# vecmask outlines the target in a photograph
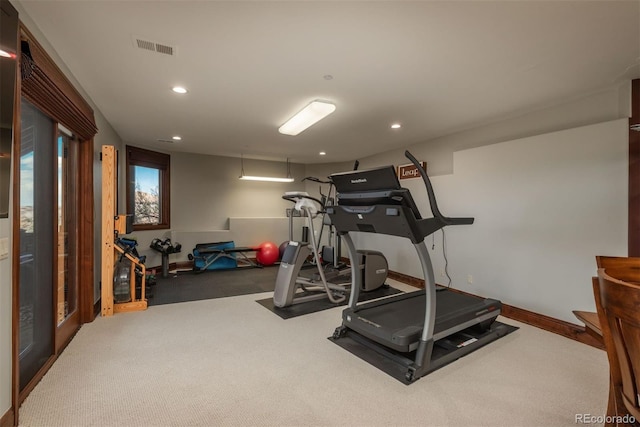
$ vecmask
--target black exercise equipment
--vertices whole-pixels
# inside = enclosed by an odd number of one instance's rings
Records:
[[[137,263],[132,270],[132,259],[136,260],[140,264],[144,264],[146,260],[146,256],[139,255],[137,248],[137,241],[133,239],[121,237],[117,236],[115,240],[115,245],[119,248],[120,255],[114,267],[113,288],[114,303],[125,303],[131,301],[131,280],[131,272],[134,272],[136,298],[141,298],[142,280],[143,273],[141,268]],[[156,284],[155,276],[150,274],[145,274],[145,295],[148,299],[153,297],[152,287]]]
[[[331,303],[338,304],[346,301],[348,290],[347,286],[339,284],[332,284],[327,281],[321,261],[315,234],[313,220],[319,213],[323,213],[323,202],[305,192],[287,192],[282,198],[295,203],[295,210],[301,212],[308,220],[309,234],[311,242],[300,242],[291,240],[284,251],[279,267],[274,290],[273,301],[275,306],[279,308],[289,307],[293,305],[325,298],[328,298]],[[319,280],[300,276],[300,271],[310,254],[313,254],[313,265],[317,270]]]
[[[322,220],[321,227],[317,241],[323,263],[326,278],[331,281],[335,278],[340,276],[343,281],[350,281],[350,267],[345,264],[342,260],[341,241],[332,224],[329,215],[326,214],[326,207],[334,206],[336,199],[336,194],[335,187],[330,179],[324,180],[314,177],[305,177],[302,181],[307,180],[321,184],[319,187],[320,202],[323,207]],[[379,268],[387,269],[386,260],[380,252],[372,251],[368,251],[377,259],[372,259],[369,270],[365,269],[365,272],[362,290],[368,291],[378,288],[379,284],[373,283],[381,277],[383,283],[386,278],[386,270],[383,279],[380,274],[374,272]],[[328,235],[327,240],[328,244],[320,248],[320,244],[325,226],[328,227]],[[352,171],[356,171],[359,166],[359,161],[355,160]],[[328,190],[325,195],[322,191],[322,184],[328,185]],[[378,277],[374,280],[367,280],[367,277]],[[376,270],[372,270],[374,265],[377,265]],[[315,275],[313,280],[320,280]],[[381,261],[384,265],[380,264],[376,261]],[[366,253],[361,255],[366,257]]]
[[[181,243],[172,243],[170,238],[163,240],[158,238],[154,238],[150,244],[150,248],[160,253],[162,257],[162,278],[168,278],[169,261],[168,263],[169,255],[172,254],[181,252]]]
[[[442,288],[437,291],[431,262],[424,238],[445,226],[473,224],[474,218],[448,218],[440,213],[430,181],[421,165],[408,151],[404,153],[418,169],[425,184],[433,217],[423,219],[409,191],[400,187],[394,166],[335,174],[330,177],[337,190],[338,205],[326,208],[331,220],[347,248],[352,265],[358,265],[358,253],[348,232],[361,232],[378,233],[409,238],[413,244],[420,260],[425,280],[425,289],[363,304],[357,304],[361,280],[360,270],[354,268],[349,305],[343,312],[343,320],[330,339],[339,345],[403,382],[408,384],[433,371],[516,329],[495,321],[501,310],[501,301],[481,298]]]
[[[302,216],[308,218],[308,225],[311,242],[290,241],[283,254],[280,264],[274,290],[273,301],[275,307],[284,308],[299,304],[326,298],[333,304],[340,304],[346,301],[351,279],[346,277],[351,274],[352,268],[337,269],[331,263],[322,263],[320,254],[316,240],[313,219],[319,214],[326,218],[325,209],[326,197],[321,200],[311,196],[305,192],[287,192],[282,198],[295,203],[294,210],[302,212]],[[361,290],[369,292],[384,286],[387,275],[388,263],[383,254],[377,251],[364,251],[358,251],[358,265],[361,271]],[[310,254],[312,257],[311,266],[315,267],[316,271],[312,276],[299,274]]]

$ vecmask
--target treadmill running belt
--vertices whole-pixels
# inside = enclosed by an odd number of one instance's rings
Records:
[[[399,351],[405,352],[413,350],[421,335],[424,323],[426,298],[424,289],[360,306],[354,311],[348,307],[343,313],[344,324],[349,328],[377,342]],[[480,317],[489,317],[495,319],[500,313],[501,304],[498,300],[486,299],[447,290],[436,292],[436,320],[434,330],[434,337],[466,322],[471,322]],[[389,304],[393,304],[393,310],[389,309]]]

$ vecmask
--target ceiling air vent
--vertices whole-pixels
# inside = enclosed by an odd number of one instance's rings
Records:
[[[176,141],[165,139],[157,139],[158,142],[169,143],[173,143]]]
[[[156,46],[156,52],[165,54],[169,55],[173,55],[174,54],[174,50],[173,47],[157,43],[156,42],[155,48]]]
[[[176,48],[165,43],[161,43],[148,40],[149,39],[133,36],[134,46],[138,48],[167,55],[172,56],[176,55]]]
[[[139,48],[144,49],[152,51],[155,51],[155,44],[152,42],[139,39],[136,39],[138,49]]]

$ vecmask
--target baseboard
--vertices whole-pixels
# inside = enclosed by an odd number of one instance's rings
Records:
[[[193,261],[180,261],[182,262],[170,263],[170,270],[181,269],[193,269]]]
[[[424,289],[424,280],[411,276],[401,273],[390,270],[388,272],[388,278],[399,281],[403,283],[420,289]]]
[[[0,427],[12,427],[15,425],[14,420],[14,412],[12,408],[11,408],[1,417],[0,418]]]
[[[169,263],[168,267],[169,271],[180,269],[181,270],[193,270],[193,261],[182,261],[180,262]],[[146,268],[147,272],[152,272],[152,274],[162,274],[162,266],[153,266]],[[257,264],[257,259],[249,256],[249,260],[250,260]]]
[[[511,319],[537,327],[594,347],[604,350],[604,345],[586,332],[584,326],[577,325],[524,309],[503,303],[502,308],[502,315]]]
[[[520,308],[503,303],[501,313],[505,317],[551,332],[597,348],[604,350],[604,346],[585,331],[585,327]],[[388,277],[414,287],[424,289],[424,280],[398,272],[392,271],[388,271]],[[452,291],[464,294],[473,295],[467,292],[451,288]]]
[[[169,263],[168,268],[169,271],[180,269],[182,270],[187,269],[193,269],[193,261],[183,261],[177,262]],[[150,272],[155,275],[162,274],[162,266],[154,266],[146,268],[147,272]]]

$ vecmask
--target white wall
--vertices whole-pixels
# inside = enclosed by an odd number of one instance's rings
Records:
[[[287,191],[307,191],[312,197],[320,198],[320,191],[326,194],[329,190],[328,186],[309,181],[302,181],[304,177],[313,176],[324,180],[332,173],[352,169],[352,163],[303,165],[291,164],[290,169],[295,181],[291,183],[280,183],[239,181],[241,162],[239,158],[171,152],[171,230],[141,231],[131,233],[138,240],[138,253],[147,256],[146,266],[153,267],[161,265],[161,255],[148,248],[154,238],[169,238],[182,245],[182,253],[170,255],[170,262],[186,261],[188,255],[197,243],[233,240],[237,246],[256,246],[268,240],[278,245],[288,239],[288,221],[284,211],[294,205],[280,197]],[[243,160],[246,175],[282,176],[286,175],[286,163],[248,159]],[[307,219],[294,218],[294,240],[300,240],[302,226],[307,224]],[[320,216],[313,222],[317,236],[320,231],[321,221]],[[322,244],[327,244],[328,230],[324,229]]]
[[[631,87],[629,80],[621,83],[614,84],[600,91],[594,92],[557,105],[551,105],[546,108],[514,115],[492,123],[481,123],[470,129],[462,129],[456,133],[417,143],[407,148],[421,160],[426,160],[428,164],[428,172],[430,176],[453,173],[453,153],[461,150],[553,132],[617,119],[630,116]],[[361,168],[390,164],[408,164],[402,150],[397,149],[361,159]]]
[[[454,154],[454,173],[432,178],[440,210],[447,216],[474,216],[474,225],[445,228],[449,271],[454,287],[479,295],[500,299],[505,303],[567,321],[576,323],[572,310],[595,310],[590,279],[595,273],[595,255],[627,256],[628,139],[627,120],[623,119],[460,151]],[[382,250],[389,259],[391,269],[418,277],[423,276],[411,242],[362,234],[357,236],[358,246]],[[442,251],[442,234],[438,231],[435,235],[435,250],[431,250],[433,238],[427,238],[437,282],[446,284]],[[402,182],[411,191],[423,214],[430,212],[421,179]],[[470,274],[474,284],[467,283]]]
[[[183,244],[182,253],[169,256],[170,262],[186,261],[188,255],[196,244],[214,241],[234,240],[237,246],[255,246],[267,240],[279,244],[288,239],[288,228],[284,211],[294,205],[282,199],[284,192],[305,190],[301,181],[305,176],[305,166],[300,164],[290,164],[291,175],[296,180],[292,183],[261,182],[240,180],[241,162],[239,158],[171,152],[171,230],[144,231],[131,233],[138,239],[138,253],[147,256],[146,266],[151,267],[161,265],[161,255],[148,248],[153,239],[171,237],[173,241]],[[243,162],[245,175],[270,176],[285,176],[287,172],[286,162],[264,161],[244,158]],[[244,218],[244,225],[237,226],[230,230],[230,218]],[[296,220],[295,230],[297,234],[301,226],[300,220]]]

